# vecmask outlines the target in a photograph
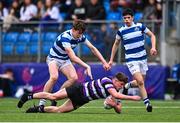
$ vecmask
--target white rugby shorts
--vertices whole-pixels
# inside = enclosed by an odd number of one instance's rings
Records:
[[[133,75],[138,72],[139,72],[143,75],[146,75],[146,73],[148,69],[147,60],[144,60],[140,61],[135,61],[127,62],[126,64],[128,68],[132,75]]]
[[[53,62],[57,62],[56,63],[59,69],[61,69],[66,66],[70,64],[71,64],[73,63],[69,60],[71,59],[65,60],[63,60],[55,58],[51,58],[48,56],[47,55],[46,62],[48,65]]]

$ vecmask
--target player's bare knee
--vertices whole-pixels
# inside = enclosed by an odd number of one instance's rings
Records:
[[[58,77],[58,75],[54,75],[50,76],[50,78],[51,82],[55,82],[54,83],[57,81]]]
[[[74,82],[78,80],[78,78],[75,74],[74,76],[72,76],[68,79],[72,82]]]
[[[144,86],[144,81],[138,81],[138,86]]]
[[[63,109],[62,111],[61,108],[57,108],[56,112],[59,113],[64,113]]]

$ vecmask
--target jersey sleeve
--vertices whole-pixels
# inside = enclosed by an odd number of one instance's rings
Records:
[[[121,33],[118,29],[116,36],[116,39],[119,40],[121,39]]]
[[[83,35],[81,41],[81,42],[86,43],[84,42],[89,41],[85,35]]]
[[[149,30],[143,23],[142,26],[142,32],[147,33]]]
[[[105,78],[101,78],[103,79],[101,80],[103,85],[107,90],[111,88],[114,88],[113,84],[111,79],[107,77],[103,77]]]
[[[60,40],[62,42],[62,46],[65,48],[67,48],[71,47],[70,39],[64,36],[62,36]]]

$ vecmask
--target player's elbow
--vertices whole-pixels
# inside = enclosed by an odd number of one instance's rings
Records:
[[[154,33],[150,33],[149,35],[151,38],[155,38],[155,34]]]
[[[115,93],[111,95],[115,98],[121,99],[120,98],[118,93],[117,93]]]
[[[57,100],[58,98],[56,95],[52,94],[50,94],[48,99],[53,100]]]
[[[116,42],[115,45],[118,46],[119,46],[119,42]]]
[[[76,61],[75,58],[76,60],[76,56],[71,54],[70,53],[69,57],[71,60],[72,61]]]
[[[90,47],[91,52],[94,54],[97,52],[97,47],[96,49],[93,45],[92,47]]]

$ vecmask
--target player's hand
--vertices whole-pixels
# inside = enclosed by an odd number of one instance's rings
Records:
[[[110,96],[105,99],[106,104],[107,104],[113,107],[117,104],[116,103],[115,99],[114,99]]]
[[[89,76],[91,80],[93,79],[91,69],[90,65],[89,67],[88,65],[84,73]]]
[[[139,96],[132,96],[132,99],[135,101],[140,101],[141,99],[141,97]]]
[[[109,64],[110,68],[112,67],[113,61],[110,60],[108,64]]]
[[[150,53],[153,57],[154,56],[157,55],[157,50],[155,48],[151,48]]]
[[[108,63],[104,63],[106,64],[103,64],[103,68],[108,71],[110,68],[109,64]]]

